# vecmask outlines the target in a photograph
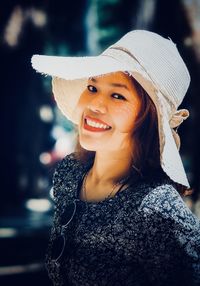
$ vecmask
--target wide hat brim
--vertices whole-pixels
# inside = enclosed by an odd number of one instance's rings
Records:
[[[165,90],[161,90],[155,82],[150,77],[147,71],[138,63],[136,59],[132,59],[131,64],[127,61],[120,61],[104,54],[94,57],[63,57],[34,55],[32,58],[32,65],[35,70],[43,74],[53,76],[53,92],[58,106],[64,115],[75,124],[78,124],[78,119],[76,116],[76,109],[80,96],[87,86],[87,81],[89,77],[94,77],[119,71],[126,72],[132,75],[147,92],[153,101],[157,109],[160,150],[160,160],[161,166],[164,171],[173,181],[189,188],[190,187],[178,149],[169,122],[170,118],[169,117],[170,111],[166,108],[168,104],[165,95]]]

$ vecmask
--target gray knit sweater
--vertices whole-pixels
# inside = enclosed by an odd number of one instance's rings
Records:
[[[118,193],[112,198],[99,202],[84,202],[79,199],[79,193],[84,174],[90,168],[89,164],[83,165],[75,158],[74,154],[70,154],[61,161],[56,169],[53,180],[55,207],[55,212],[49,245],[46,258],[46,264],[49,275],[55,285],[102,286],[160,286],[164,285],[173,286],[192,286],[200,285],[200,220],[191,212],[182,199],[167,176],[156,176],[151,180],[137,182],[126,189]]]

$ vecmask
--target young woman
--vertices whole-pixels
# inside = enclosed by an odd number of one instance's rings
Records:
[[[55,205],[55,213],[46,262],[50,277],[55,285],[113,285],[117,286],[168,285],[173,286],[182,285],[200,285],[200,221],[188,208],[182,199],[182,193],[190,188],[179,153],[180,141],[176,128],[190,115],[186,109],[177,110],[184,97],[190,82],[189,73],[173,42],[152,32],[137,30],[128,33],[99,56],[79,58],[63,57],[33,56],[32,63],[34,68],[53,77],[53,91],[59,107],[66,116],[77,125],[78,137],[76,151],[63,159],[59,164],[54,175],[53,182]]]

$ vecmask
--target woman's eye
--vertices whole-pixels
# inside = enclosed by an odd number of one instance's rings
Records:
[[[114,97],[116,99],[126,100],[127,99],[123,96],[119,94],[115,93],[111,95],[113,96],[111,97]]]
[[[89,91],[95,93],[93,92],[97,92],[97,91],[96,87],[92,85],[88,85],[87,88]]]

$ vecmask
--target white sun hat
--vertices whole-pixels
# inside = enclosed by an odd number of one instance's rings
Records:
[[[179,136],[175,130],[189,115],[188,109],[177,110],[183,99],[189,86],[190,80],[190,76],[188,70],[175,45],[170,39],[166,39],[155,33],[143,30],[135,30],[126,34],[118,41],[109,47],[101,54],[95,57],[68,57],[36,55],[32,56],[32,67],[42,74],[53,76],[53,92],[59,108],[68,119],[77,125],[76,109],[80,96],[86,87],[88,78],[119,71],[127,72],[133,76],[146,91],[154,103],[156,107],[158,119],[159,143],[160,147],[160,160],[161,166],[164,171],[173,181],[189,188],[189,184],[179,152],[180,144]]]

